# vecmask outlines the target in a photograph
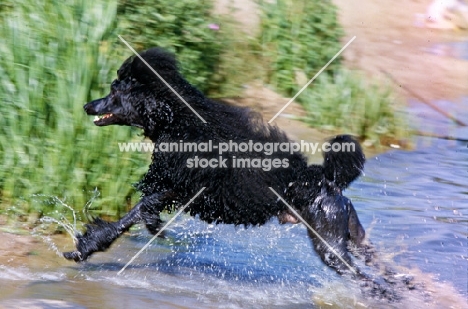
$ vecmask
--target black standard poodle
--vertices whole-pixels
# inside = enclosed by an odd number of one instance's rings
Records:
[[[342,191],[362,173],[365,159],[360,146],[351,136],[341,135],[330,140],[330,151],[324,153],[324,163],[320,165],[308,165],[305,157],[297,151],[281,151],[281,146],[291,143],[283,131],[274,126],[264,123],[260,116],[248,109],[223,104],[207,98],[179,73],[177,62],[172,54],[160,48],[151,48],[127,59],[122,65],[110,87],[110,92],[106,97],[87,103],[84,107],[87,114],[97,116],[94,122],[96,126],[121,125],[139,127],[156,146],[171,143],[193,145],[191,151],[162,151],[155,148],[149,170],[137,186],[142,193],[141,199],[132,210],[117,222],[108,222],[98,218],[86,226],[86,232],[77,236],[76,251],[64,253],[64,257],[78,262],[87,260],[94,252],[105,251],[114,241],[134,224],[144,223],[149,231],[154,234],[160,230],[163,224],[159,217],[162,211],[176,209],[187,203],[205,186],[204,191],[188,205],[185,211],[205,221],[248,226],[261,225],[276,216],[281,223],[296,223],[300,221],[309,226],[309,234],[314,248],[324,263],[341,274],[351,274],[361,278],[366,277],[353,262],[350,253],[370,260],[371,254],[363,242],[365,234],[351,201],[342,195]],[[266,148],[267,144],[280,146],[271,151],[255,151],[262,145]],[[212,146],[212,152],[193,146],[201,143]],[[340,151],[348,143],[353,151]],[[220,153],[221,144],[229,148]],[[212,164],[202,166],[203,160]],[[154,70],[150,69],[144,62],[148,63]]]

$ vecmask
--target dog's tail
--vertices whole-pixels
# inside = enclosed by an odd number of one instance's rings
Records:
[[[361,147],[358,141],[348,135],[339,135],[329,140],[328,151],[324,151],[324,158],[323,169],[325,178],[342,190],[349,186],[349,184],[360,176],[363,170],[365,159],[365,157]]]

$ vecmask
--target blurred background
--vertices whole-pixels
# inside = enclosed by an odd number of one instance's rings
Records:
[[[0,226],[3,231],[27,234],[45,221],[56,223],[47,229],[51,233],[74,232],[73,220],[84,221],[83,208],[107,219],[117,219],[136,203],[140,194],[130,184],[137,182],[148,168],[150,154],[119,151],[118,143],[144,140],[139,130],[127,127],[95,127],[82,108],[85,103],[106,94],[120,64],[133,53],[116,37],[121,36],[138,51],[155,46],[164,47],[176,54],[184,76],[210,97],[257,110],[269,121],[351,38],[356,37],[349,47],[274,121],[294,139],[318,141],[337,133],[353,134],[361,140],[370,159],[383,154],[388,160],[373,166],[384,170],[395,164],[391,151],[398,149],[397,158],[415,164],[421,158],[420,147],[453,148],[457,155],[450,159],[450,170],[427,177],[455,183],[450,188],[464,188],[455,192],[456,212],[451,207],[447,211],[466,224],[466,219],[459,218],[468,205],[466,194],[467,153],[459,149],[466,148],[468,115],[468,10],[465,1],[441,1],[419,0],[402,1],[379,0],[353,1],[285,0],[258,1],[202,0],[117,0],[17,1],[3,0],[0,10]],[[367,183],[379,183],[383,179],[370,175],[352,195],[360,196]],[[450,157],[446,152],[437,152],[437,159],[429,159],[417,171],[429,171],[434,160]],[[466,266],[466,253],[457,244],[458,267]],[[458,226],[446,233],[465,237]],[[434,192],[441,188],[432,184],[423,190]],[[462,180],[448,180],[457,170]],[[374,212],[369,211],[367,223],[373,220]],[[27,254],[20,245],[11,248]],[[438,141],[452,141],[441,146]],[[311,162],[322,160],[312,156]],[[397,180],[396,186],[406,186]]]

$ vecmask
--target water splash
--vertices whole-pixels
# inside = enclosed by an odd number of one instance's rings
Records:
[[[42,239],[43,242],[54,252],[59,256],[62,256],[62,252],[58,248],[50,236],[50,231],[56,231],[59,227],[66,231],[76,245],[77,240],[76,236],[79,232],[81,227],[78,227],[78,222],[80,219],[78,212],[71,206],[66,203],[64,199],[60,199],[59,197],[40,194],[37,194],[32,196],[35,198],[45,199],[47,203],[56,206],[60,206],[66,211],[62,213],[55,209],[54,214],[53,214],[39,218],[38,221],[39,224],[32,230],[31,234]],[[88,220],[90,219],[89,210],[95,199],[99,197],[100,194],[96,187],[92,196],[85,205],[83,209],[83,214]],[[71,212],[72,223],[68,218],[71,217],[66,215]],[[56,217],[53,216],[55,213]]]
[[[83,209],[83,213],[87,219],[88,221],[92,221],[89,210],[91,207],[93,203],[100,195],[100,193],[97,188],[95,188],[91,197],[85,205]]]

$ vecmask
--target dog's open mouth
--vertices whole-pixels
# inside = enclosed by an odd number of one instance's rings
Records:
[[[112,113],[108,113],[110,114],[96,115],[94,119],[94,124],[98,126],[104,126],[114,124],[116,123],[118,118],[113,114]]]

